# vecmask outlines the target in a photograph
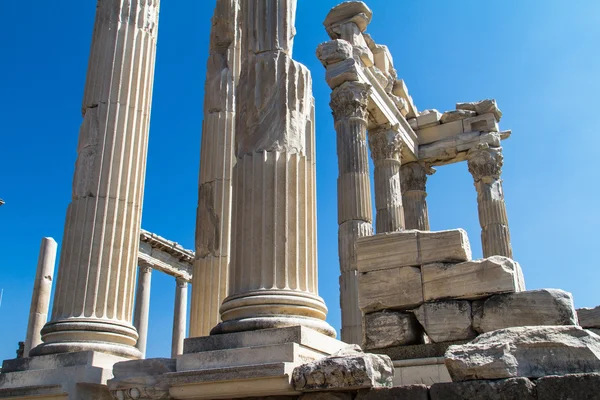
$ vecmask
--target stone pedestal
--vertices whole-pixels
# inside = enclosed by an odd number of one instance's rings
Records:
[[[492,148],[487,145],[482,145],[468,152],[468,168],[473,176],[476,188],[480,223],[482,230],[482,244],[484,258],[499,255],[512,258],[512,250],[502,183],[501,176],[503,161],[502,148]]]
[[[114,0],[98,1],[95,25],[83,105],[84,120],[80,132],[77,161],[73,183],[73,198],[67,213],[51,321],[42,330],[42,345],[32,349],[31,355],[39,355],[86,350],[99,351],[132,358],[140,358],[140,352],[135,346],[139,336],[132,324],[133,300],[143,194],[158,23],[159,0],[133,0],[126,2]]]
[[[342,307],[342,341],[358,344],[362,342],[362,315],[358,305],[356,290],[356,262],[355,243],[358,238],[373,235],[371,196],[367,142],[367,110],[369,86],[356,82],[346,82],[333,91],[330,104],[333,111],[337,136],[337,145],[339,176],[338,181],[338,209],[340,266],[341,272],[340,303]]]
[[[414,229],[424,231],[430,230],[428,211],[426,199],[427,195],[426,189],[427,177],[436,171],[432,168],[419,162],[412,162],[406,164],[401,167],[401,177],[402,199],[404,208],[405,224],[405,228],[409,230]]]
[[[52,284],[54,272],[57,248],[57,244],[55,240],[51,238],[43,238],[41,244],[31,304],[26,339],[24,346],[24,355],[28,356],[31,349],[42,343],[40,332],[47,320]]]
[[[213,18],[205,87],[204,120],[202,134],[198,204],[197,210],[195,259],[192,286],[192,296],[190,316],[190,335],[194,337],[208,335],[211,329],[220,322],[219,307],[227,295],[229,271],[231,234],[232,173],[235,162],[234,150],[235,128],[235,91],[239,75],[240,63],[239,0],[217,0]]]
[[[144,357],[146,352],[149,318],[150,304],[151,286],[152,268],[148,267],[139,267],[138,272],[138,278],[135,304],[134,321],[134,325],[139,334],[139,338],[136,346]]]
[[[184,280],[178,278],[176,281],[176,290],[174,312],[172,346],[171,357],[175,358],[183,353],[183,346],[186,333],[187,323],[188,283]]]
[[[401,187],[400,171],[401,165],[401,152],[402,146],[401,137],[397,127],[384,126],[369,131],[369,143],[372,157],[375,167],[374,175],[376,208],[377,212],[376,217],[376,233],[382,233],[403,230],[405,226]]]

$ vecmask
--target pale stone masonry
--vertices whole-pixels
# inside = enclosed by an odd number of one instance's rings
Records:
[[[202,135],[196,230],[194,273],[192,285],[192,304],[190,320],[190,336],[206,336],[220,320],[219,307],[227,295],[229,272],[231,237],[232,175],[235,158],[234,153],[236,98],[235,94],[240,68],[240,33],[238,24],[240,4],[239,0],[217,0],[212,22],[209,54],[205,87],[204,116]]]
[[[28,324],[26,340],[24,346],[24,356],[27,357],[31,349],[42,343],[40,332],[47,320],[52,284],[54,273],[57,249],[57,244],[55,240],[51,238],[43,238],[41,243],[35,280],[33,291]]]
[[[427,197],[426,185],[428,176],[435,173],[434,169],[423,163],[415,162],[405,164],[401,166],[401,177],[402,199],[404,211],[405,227],[408,230],[414,229],[419,230],[426,231],[430,230],[428,210],[426,199]]]
[[[142,354],[135,346],[139,336],[132,324],[134,289],[147,151],[159,9],[159,0],[98,1],[97,12],[82,110],[84,119],[80,132],[77,160],[73,182],[73,197],[67,213],[51,321],[42,330],[43,344],[33,349],[32,355],[52,354],[80,350],[95,350],[138,359]]]
[[[145,266],[140,266],[138,270],[138,276],[134,314],[134,326],[138,332],[139,336],[136,346],[144,357],[146,353],[148,329],[149,322],[150,300],[151,288],[152,268]]]

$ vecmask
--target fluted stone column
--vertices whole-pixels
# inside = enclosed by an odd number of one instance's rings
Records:
[[[479,217],[482,232],[481,236],[484,257],[498,255],[513,258],[512,250],[505,203],[501,177],[503,162],[502,148],[492,148],[487,145],[481,145],[476,149],[471,150],[468,154],[468,169],[473,176],[477,194]]]
[[[227,295],[231,234],[231,212],[232,170],[235,162],[234,149],[235,127],[235,88],[239,77],[240,61],[240,34],[238,26],[239,8],[239,0],[217,0],[213,18],[205,90],[204,117],[201,149],[199,187],[196,230],[195,259],[192,286],[192,297],[190,315],[190,337],[207,336],[210,331],[220,320],[219,307]]]
[[[138,277],[136,295],[134,317],[134,325],[139,335],[136,347],[139,349],[144,357],[146,353],[149,318],[150,304],[151,286],[152,268],[145,266],[141,266],[138,270]]]
[[[401,170],[401,183],[405,222],[405,229],[415,229],[429,232],[430,228],[427,204],[426,200],[427,196],[426,186],[428,175],[434,174],[436,170],[425,164],[417,162],[412,162],[402,165]]]
[[[370,89],[369,85],[356,82],[346,82],[332,92],[330,105],[333,112],[337,137],[337,149],[339,174],[338,181],[338,206],[340,275],[340,302],[342,310],[342,340],[348,343],[360,344],[362,340],[362,314],[358,306],[357,287],[357,265],[355,243],[358,238],[373,235],[371,196],[367,139],[368,96]]]
[[[233,176],[233,217],[232,234],[233,240],[230,276],[230,294],[221,307],[222,323],[213,329],[213,334],[300,325],[311,328],[334,337],[335,330],[325,322],[327,308],[318,294],[316,243],[314,100],[312,94],[312,82],[308,69],[291,58],[296,4],[296,0],[243,0],[242,7],[243,64],[238,87],[238,99],[236,115],[236,163]]]
[[[27,357],[31,349],[42,343],[41,336],[41,331],[47,321],[52,284],[54,273],[57,249],[57,242],[52,238],[47,237],[42,239],[38,261],[36,274],[32,296],[26,339],[24,346],[24,356]]]
[[[183,354],[183,348],[187,325],[187,300],[188,284],[184,279],[176,278],[176,292],[174,310],[173,332],[172,339],[172,345],[171,358],[175,358],[179,355]]]
[[[397,127],[384,126],[369,131],[369,143],[371,151],[371,156],[375,165],[374,178],[376,210],[376,233],[393,232],[404,229],[405,224],[404,219],[404,213],[402,201],[401,182],[400,176],[402,141]]]
[[[33,349],[31,354],[38,355],[77,351],[94,350],[137,359],[142,355],[135,346],[139,336],[132,324],[134,292],[151,105],[159,7],[159,0],[99,0],[98,5],[83,105],[84,122],[81,126],[73,186],[72,203],[68,206],[51,321],[42,330],[43,344]]]

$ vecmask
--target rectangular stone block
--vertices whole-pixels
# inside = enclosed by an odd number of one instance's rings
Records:
[[[432,109],[433,110],[428,110],[423,113],[416,118],[418,126],[418,129],[423,129],[428,127],[435,126],[439,125],[442,115],[438,110]]]
[[[459,120],[422,129],[420,129],[416,132],[421,145],[430,143],[450,137],[458,135],[464,132],[463,120]]]
[[[542,400],[596,400],[600,399],[600,374],[570,374],[572,375],[554,376],[549,376],[540,378],[535,381],[538,395],[537,399]]]
[[[366,391],[359,391],[356,400],[396,400],[400,399],[407,400],[429,400],[428,387],[424,385],[409,385],[407,386],[388,388],[379,388]]]
[[[464,132],[498,132],[499,130],[497,121],[494,115],[489,113],[478,116],[464,119],[463,122],[463,128]]]
[[[585,328],[600,328],[600,306],[593,308],[582,308],[577,310],[577,313],[579,321],[579,325]]]
[[[476,336],[476,332],[472,328],[472,315],[471,304],[469,301],[455,300],[453,301],[442,301],[424,304],[414,311],[415,316],[431,340],[438,343],[443,342],[472,339]]]
[[[359,297],[359,308],[365,313],[389,309],[393,309],[404,310],[413,308],[423,303],[423,294],[420,268],[415,267],[402,267],[386,270],[380,270],[362,274],[359,275],[358,287]]]
[[[423,342],[423,330],[412,313],[408,313],[388,311],[366,314],[364,317],[364,334],[363,347],[367,352],[372,349],[383,348],[402,345],[409,345],[418,344]]]
[[[492,381],[474,381],[464,382],[438,383],[431,386],[430,391],[431,400],[463,400],[467,399],[472,400],[537,400],[535,386],[528,378],[515,378],[506,380]],[[552,397],[539,397],[539,399],[550,400]]]
[[[363,273],[380,270],[409,266],[417,266],[437,262],[458,262],[471,260],[471,249],[466,232],[461,229],[435,232],[412,230],[383,234],[362,238],[357,241],[357,253],[358,271]]]
[[[352,46],[348,42],[341,40],[337,39],[337,40],[328,41],[320,44],[317,49],[317,56],[324,66],[326,66],[340,62],[352,57]]]
[[[356,61],[352,58],[350,58],[338,63],[330,65],[327,67],[325,80],[332,90],[333,89],[348,81],[358,81],[359,79],[358,67]]]
[[[500,293],[506,293],[519,292],[525,290],[522,272],[519,264],[508,258],[499,256],[494,256],[485,259],[454,264],[445,264],[439,263],[422,266],[424,301],[443,299],[477,299]]]

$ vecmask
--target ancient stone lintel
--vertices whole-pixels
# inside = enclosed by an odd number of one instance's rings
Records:
[[[372,157],[375,162],[388,159],[400,161],[401,153],[403,144],[401,138],[399,131],[398,133],[399,126],[384,126],[373,130],[369,130],[369,143]]]
[[[368,113],[367,108],[371,86],[368,84],[356,82],[346,82],[333,90],[331,97],[330,105],[332,109],[335,120],[339,120],[351,118],[367,119]]]
[[[489,183],[500,178],[502,172],[503,160],[502,148],[493,148],[486,144],[481,144],[476,149],[472,149],[468,154],[468,167],[469,171],[473,176],[475,182],[483,181]]]
[[[401,166],[401,176],[402,180],[401,185],[403,196],[406,192],[413,191],[426,191],[426,185],[428,176],[433,174],[437,171],[426,163],[412,162]]]

